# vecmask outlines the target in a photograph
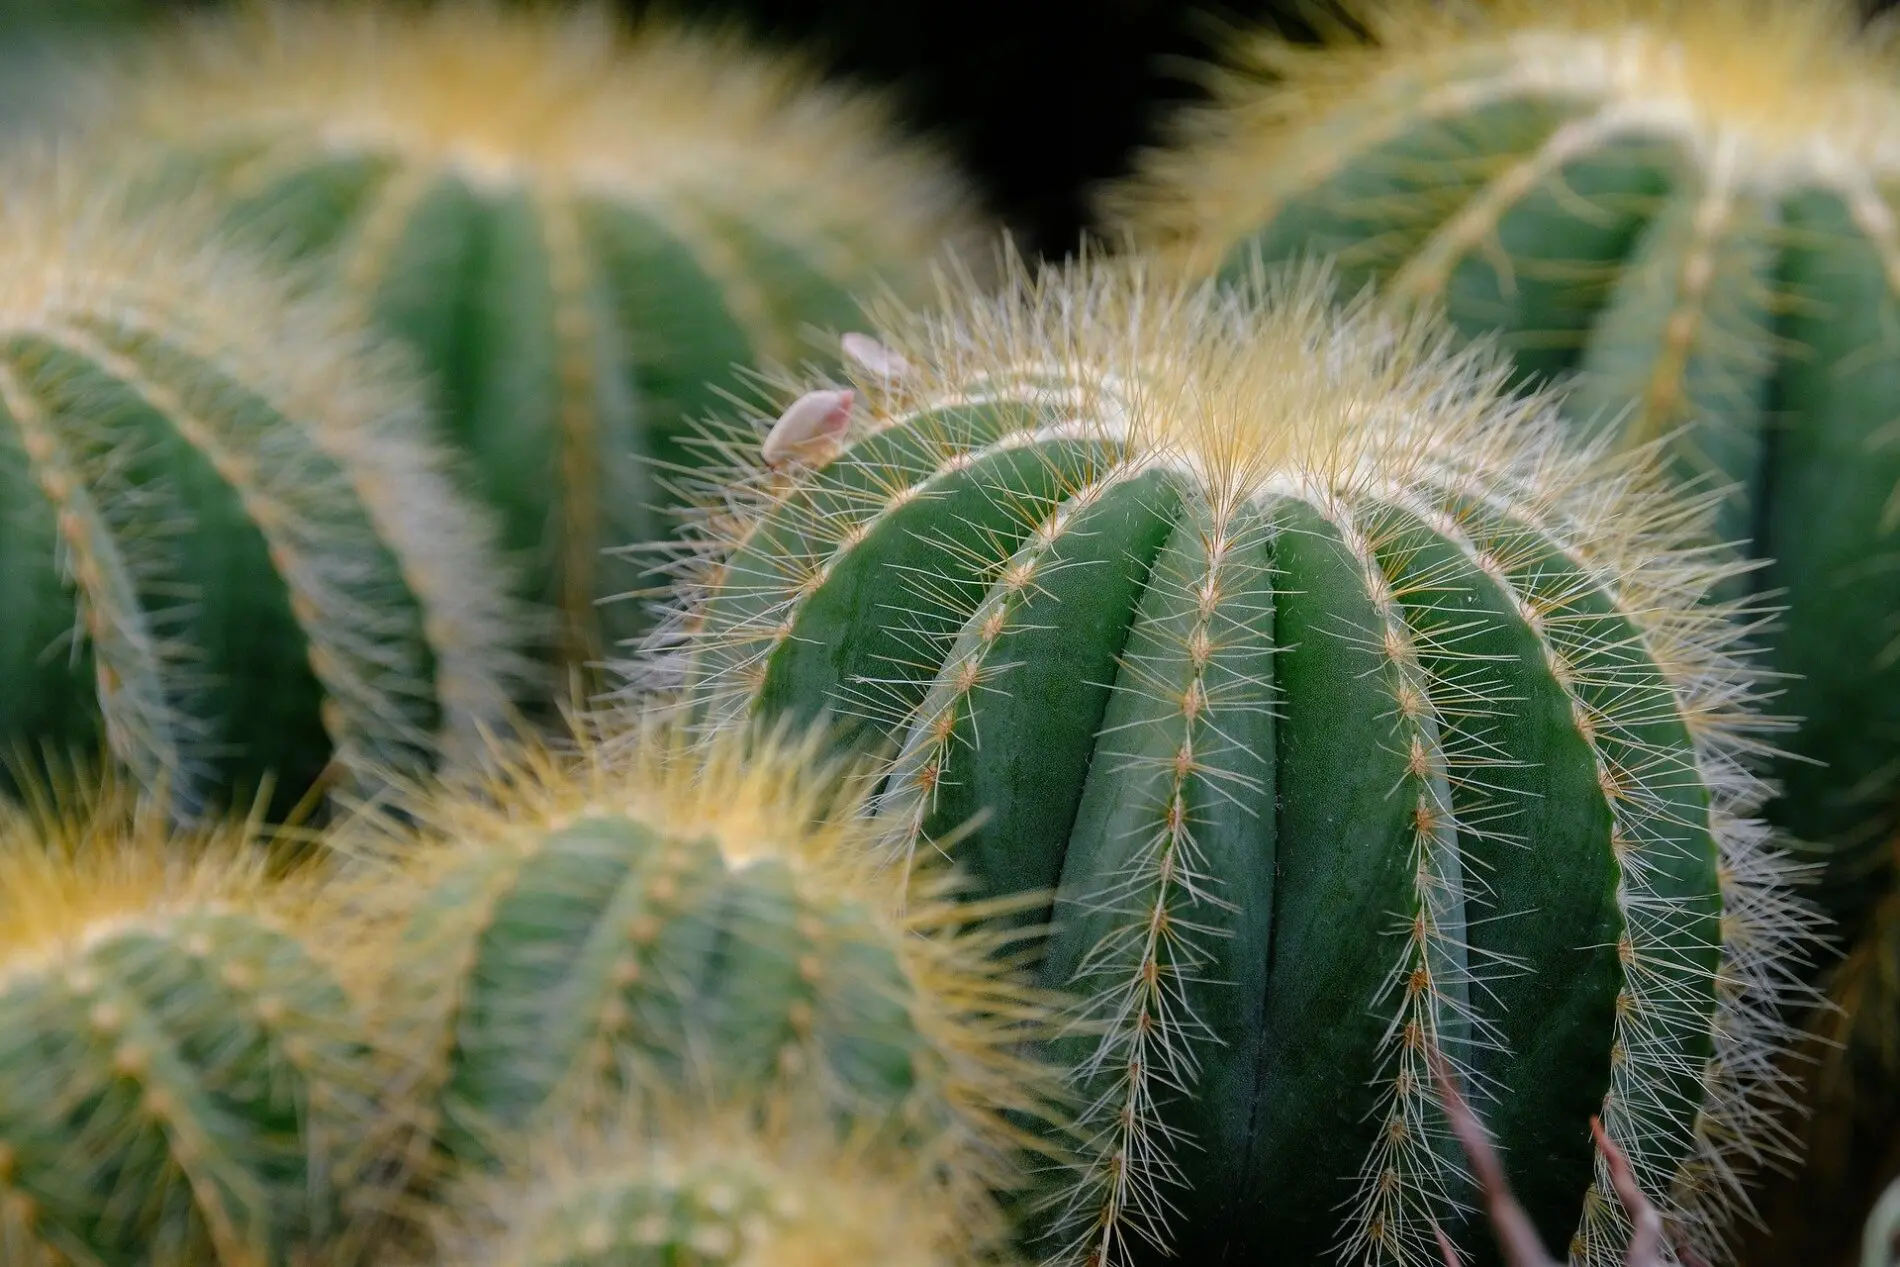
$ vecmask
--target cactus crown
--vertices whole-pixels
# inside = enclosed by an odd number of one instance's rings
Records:
[[[1282,198],[1305,189],[1355,154],[1415,123],[1514,99],[1577,102],[1595,106],[1554,136],[1540,160],[1550,166],[1613,136],[1637,136],[1675,142],[1697,165],[1720,169],[1728,182],[1769,192],[1809,183],[1838,188],[1853,199],[1878,198],[1867,173],[1900,171],[1900,97],[1893,80],[1900,59],[1885,27],[1863,31],[1855,6],[1845,0],[1559,0],[1477,0],[1447,5],[1421,0],[1369,0],[1349,6],[1364,36],[1309,49],[1264,36],[1243,42],[1213,74],[1215,101],[1179,115],[1168,146],[1143,154],[1138,178],[1106,189],[1100,202],[1106,217],[1136,235],[1186,252],[1185,268],[1205,269],[1262,222]],[[1532,159],[1520,170],[1528,183],[1543,171]]]
[[[547,186],[663,203],[686,192],[754,205],[797,194],[774,206],[776,232],[825,237],[823,224],[804,224],[816,189],[827,206],[852,205],[864,233],[889,235],[882,256],[926,255],[969,227],[967,195],[928,144],[896,140],[891,108],[873,92],[829,86],[815,66],[792,54],[755,52],[736,34],[651,22],[627,32],[604,4],[561,13],[492,4],[313,4],[273,0],[234,17],[189,23],[173,39],[150,42],[93,84],[104,116],[136,136],[260,146],[244,168],[243,181],[261,184],[318,156],[379,155],[425,171],[451,170],[475,187]]]
[[[1167,1241],[1172,1139],[1153,1106],[1197,1075],[1196,1045],[1213,1021],[1185,997],[1222,951],[1196,920],[1225,920],[1244,877],[1210,865],[1181,791],[1197,776],[1219,787],[1205,796],[1250,817],[1264,753],[1246,750],[1262,711],[1280,715],[1259,660],[1285,651],[1254,618],[1260,587],[1303,589],[1303,581],[1261,577],[1263,542],[1292,562],[1305,539],[1335,539],[1367,614],[1327,613],[1306,640],[1347,644],[1390,669],[1382,705],[1411,772],[1443,768],[1461,808],[1421,791],[1415,821],[1419,918],[1376,1009],[1393,1008],[1379,1056],[1386,1121],[1342,1233],[1352,1258],[1418,1262],[1435,1244],[1406,1187],[1435,1185],[1423,1036],[1471,1023],[1479,1048],[1485,968],[1437,920],[1488,886],[1456,853],[1511,841],[1518,794],[1494,783],[1512,758],[1485,735],[1500,712],[1460,634],[1412,627],[1401,613],[1440,584],[1460,594],[1498,584],[1564,696],[1610,816],[1629,985],[1617,1004],[1605,1118],[1652,1192],[1674,1192],[1676,1213],[1712,1240],[1738,1193],[1733,1174],[1786,1142],[1755,1129],[1781,1088],[1767,1058],[1787,1032],[1773,1011],[1804,928],[1752,813],[1763,791],[1749,764],[1768,747],[1758,679],[1740,640],[1747,610],[1708,596],[1740,563],[1697,544],[1715,499],[1686,496],[1644,460],[1572,443],[1549,395],[1509,395],[1507,364],[1485,343],[1463,345],[1430,318],[1383,316],[1370,295],[1338,306],[1325,266],[1254,275],[1248,288],[1176,284],[1139,259],[1083,262],[1033,279],[1013,264],[1002,292],[955,291],[941,313],[882,312],[879,350],[836,400],[856,410],[835,454],[808,465],[760,463],[760,418],[717,437],[732,465],[710,475],[677,566],[684,582],[677,612],[626,672],[649,685],[675,683],[701,725],[822,702],[903,747],[876,799],[885,859],[904,867],[933,849],[937,803],[960,795],[992,733],[982,719],[1041,628],[1078,640],[1063,611],[1095,591],[1061,572],[1122,541],[1146,487],[1179,496],[1179,557],[1159,557],[1142,598],[1175,605],[1104,667],[1115,683],[1082,776],[1126,787],[1160,779],[1155,810],[1103,841],[1063,820],[1050,830],[1065,890],[1074,867],[1107,866],[1106,891],[1075,896],[1066,918],[1105,921],[1076,973],[1111,1034],[1083,1064],[1103,1083],[1085,1124],[1096,1152],[1067,1212],[1087,1260],[1121,1262],[1137,1236]],[[1628,844],[1664,840],[1678,817],[1665,787],[1705,787],[1709,886],[1720,889],[1720,937]],[[1679,941],[1708,950],[1693,987],[1709,997],[1714,1021],[1673,1016]],[[1591,1198],[1580,1234],[1588,1262],[1609,1261],[1618,1217],[1611,1202]],[[1660,1142],[1642,1121],[1685,1077],[1702,1098]],[[1006,752],[1009,786],[1068,787],[1069,766],[1039,771],[1039,751]],[[1033,690],[1058,712],[1090,685],[1040,665]],[[1465,561],[1401,564],[1421,523]],[[1034,851],[1046,842],[1007,839],[984,855],[999,869]],[[1470,568],[1477,589],[1436,575],[1443,567]],[[1619,633],[1595,625],[1597,602],[1615,611]],[[1183,690],[1172,664],[1206,672]]]
[[[467,751],[481,728],[502,720],[524,671],[516,651],[524,623],[496,578],[492,526],[458,500],[447,458],[426,436],[427,400],[409,357],[367,335],[339,304],[293,292],[294,283],[245,254],[216,243],[209,210],[187,200],[151,209],[126,185],[53,155],[24,154],[9,163],[0,212],[0,473],[19,461],[22,496],[42,498],[52,512],[61,562],[94,667],[110,750],[150,782],[181,774],[181,803],[230,737],[205,734],[196,694],[216,671],[193,640],[192,613],[226,577],[199,578],[186,536],[205,511],[176,467],[146,471],[137,414],[145,410],[234,496],[239,512],[262,538],[323,697],[322,722],[338,766],[357,774],[376,764],[414,765],[410,754]],[[38,569],[44,560],[32,556],[7,566]]]
[[[505,1175],[474,1174],[463,1180],[435,1215],[436,1241],[441,1259],[476,1267],[564,1263],[581,1264],[670,1259],[667,1253],[688,1253],[692,1262],[779,1267],[952,1267],[1009,1261],[997,1256],[1000,1224],[972,1225],[931,1195],[932,1179],[913,1154],[855,1138],[837,1142],[779,1109],[763,1127],[754,1113],[709,1107],[688,1115],[675,1106],[643,1103],[567,1129],[538,1133],[509,1151],[517,1158]]]

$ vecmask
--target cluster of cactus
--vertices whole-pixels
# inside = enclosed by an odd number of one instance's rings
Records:
[[[0,248],[0,738],[25,754],[0,788],[0,1256],[39,1265],[558,1263],[1138,1267],[1164,1260],[1418,1264],[1722,1261],[1770,1170],[1869,1205],[1886,1173],[1839,1180],[1842,1161],[1885,1151],[1900,1072],[1899,903],[1879,891],[1900,760],[1899,594],[1880,572],[1900,471],[1884,441],[1900,398],[1883,343],[1900,314],[1900,100],[1883,51],[1830,0],[1359,5],[1355,42],[1243,47],[1218,99],[1103,204],[1133,250],[1038,271],[1010,254],[926,278],[981,222],[946,163],[803,63],[672,25],[451,3],[265,3],[141,33],[40,77],[69,152],[6,159]],[[1827,848],[1828,904],[1861,938],[1819,1012],[1797,861]],[[556,670],[588,680],[601,716],[552,728]],[[43,790],[73,749],[104,764],[105,791]],[[260,828],[324,802],[309,832]]]
[[[898,893],[873,864],[860,782],[823,757],[815,740],[727,733],[700,744],[651,724],[622,739],[616,762],[537,751],[478,787],[439,782],[405,803],[407,830],[379,815],[345,822],[313,861],[283,862],[296,841],[261,842],[247,823],[174,833],[159,801],[127,795],[39,794],[32,810],[0,810],[0,1241],[9,1265],[75,1262],[255,1264],[391,1262],[438,1239],[454,1263],[530,1259],[502,1256],[501,1245],[570,1233],[578,1246],[624,1234],[633,1245],[680,1235],[708,1262],[735,1261],[739,1241],[767,1235],[812,1248],[787,1264],[892,1262],[874,1241],[914,1207],[906,1250],[921,1264],[952,1264],[1001,1236],[994,1197],[1016,1174],[1022,1118],[1049,1117],[1053,1082],[1019,1047],[1037,1033],[1045,1009],[1005,961],[1009,939],[945,897],[945,875],[922,876]],[[557,1167],[581,1126],[604,1119],[621,1129],[593,1143],[580,1190]],[[550,1193],[504,1209],[457,1200],[448,1190],[492,1191],[516,1182]],[[676,1104],[697,1096],[706,1113],[680,1120]],[[829,1217],[847,1201],[857,1224]]]

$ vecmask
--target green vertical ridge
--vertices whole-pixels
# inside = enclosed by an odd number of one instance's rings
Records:
[[[242,184],[224,212],[224,221],[248,241],[293,258],[313,257],[343,242],[358,216],[397,169],[395,161],[372,154],[329,158],[297,169],[252,192]],[[204,166],[209,171],[221,165],[241,170],[242,160],[255,155],[232,155],[220,163],[215,155]],[[224,180],[238,180],[234,171],[223,174]],[[178,162],[175,150],[169,157]]]
[[[1762,553],[1774,560],[1762,582],[1784,609],[1771,651],[1773,668],[1802,675],[1785,683],[1776,710],[1802,720],[1798,751],[1823,765],[1784,760],[1775,772],[1786,790],[1771,812],[1775,821],[1807,838],[1841,840],[1857,846],[1834,871],[1845,884],[1831,887],[1844,913],[1859,908],[1854,864],[1884,842],[1895,825],[1891,781],[1900,771],[1900,539],[1895,491],[1900,479],[1900,311],[1879,250],[1860,233],[1839,198],[1818,192],[1790,200],[1784,211],[1791,239],[1782,268],[1792,300],[1780,333],[1803,350],[1784,363],[1777,387],[1778,404],[1801,421],[1776,432]]]
[[[239,1240],[271,1264],[287,1267],[298,1248],[313,1251],[341,1229],[336,1150],[364,1125],[364,1032],[350,1002],[326,970],[289,936],[250,916],[206,911],[126,928],[95,940],[63,978],[32,970],[9,973],[0,998],[0,1133],[12,1154],[8,1185],[37,1204],[36,1234],[77,1261],[127,1267],[154,1262],[224,1261],[207,1236],[206,1202],[217,1202]]]
[[[711,849],[674,850],[676,866],[666,870],[668,846],[647,828],[630,819],[596,817],[550,833],[495,902],[468,970],[451,1077],[444,1090],[447,1103],[484,1129],[519,1129],[557,1092],[572,1092],[576,1079],[612,1076],[630,1054],[602,1044],[604,1023],[621,1014],[620,1043],[636,1034],[635,1049],[661,1057],[685,1054],[695,1006],[717,942],[723,904],[718,855]],[[615,975],[623,963],[633,964],[634,980]]]
[[[1546,619],[1544,635],[1570,666],[1576,699],[1600,718],[1593,740],[1602,777],[1616,789],[1605,793],[1618,819],[1613,840],[1621,848],[1619,900],[1636,961],[1623,967],[1633,1033],[1647,1033],[1645,1050],[1633,1051],[1613,1076],[1613,1091],[1642,1074],[1648,1086],[1641,1099],[1623,1103],[1633,1116],[1625,1135],[1651,1156],[1680,1161],[1690,1153],[1692,1124],[1704,1100],[1703,1071],[1714,1050],[1713,1026],[1723,945],[1719,847],[1711,820],[1711,796],[1673,686],[1651,658],[1644,631],[1620,609],[1617,598],[1571,561],[1553,553],[1519,562],[1508,573],[1519,592],[1562,613],[1562,619]]]
[[[1618,137],[1565,164],[1507,208],[1481,246],[1465,254],[1452,271],[1443,301],[1448,318],[1469,338],[1495,333],[1525,379],[1547,378],[1572,369],[1581,357],[1592,325],[1615,284],[1619,269],[1668,184],[1672,155],[1655,139]],[[1509,261],[1509,274],[1500,273],[1499,252]]]
[[[33,745],[92,755],[101,740],[93,659],[73,593],[57,565],[61,551],[54,510],[34,477],[14,423],[0,402],[0,613],[0,685],[0,745],[10,748],[17,737],[34,736]],[[8,767],[14,753],[0,751],[0,788],[10,787]]]
[[[1361,565],[1331,525],[1302,503],[1284,502],[1273,512],[1283,526],[1274,546],[1279,567],[1275,619],[1282,723],[1277,728],[1279,811],[1271,957],[1257,1072],[1251,1147],[1227,1172],[1244,1199],[1215,1263],[1239,1264],[1269,1253],[1294,1262],[1320,1262],[1336,1243],[1348,1210],[1341,1204],[1373,1145],[1379,1094],[1376,1060],[1394,1005],[1374,1007],[1405,946],[1404,914],[1416,905],[1411,854],[1413,801],[1393,793],[1406,781],[1406,746],[1399,742],[1391,669],[1374,637],[1382,622],[1366,591]]]
[[[1350,294],[1367,284],[1382,282],[1420,247],[1436,225],[1479,191],[1500,166],[1536,149],[1559,125],[1585,111],[1581,105],[1513,99],[1481,107],[1466,114],[1426,120],[1352,156],[1330,177],[1288,199],[1262,229],[1229,249],[1221,271],[1226,280],[1242,280],[1255,250],[1268,262],[1308,255],[1333,257],[1340,294]]]
[[[987,561],[1002,562],[1039,519],[1105,463],[1104,445],[1086,441],[1060,441],[999,450],[922,483],[918,496],[879,518],[869,534],[833,566],[825,584],[801,602],[790,634],[772,654],[758,700],[762,711],[810,719],[827,707],[896,739],[901,722],[921,701],[939,659],[938,642],[946,648],[969,613],[979,605],[991,580]]]
[[[274,566],[267,543],[234,490],[168,418],[98,366],[58,345],[22,334],[14,342],[23,378],[55,417],[92,420],[87,439],[94,463],[111,463],[118,494],[101,499],[115,536],[139,541],[148,563],[139,579],[140,609],[167,615],[162,631],[188,647],[190,659],[175,665],[168,689],[173,705],[203,729],[190,738],[198,756],[214,768],[218,794],[240,805],[269,778],[275,781],[272,812],[286,811],[326,766],[332,750],[319,715],[324,694],[309,662],[309,644],[294,613],[287,581]],[[296,435],[281,418],[272,431]]]
[[[723,564],[720,591],[710,596],[699,616],[700,638],[688,685],[697,685],[734,671],[741,660],[760,651],[759,638],[771,632],[770,623],[782,617],[781,604],[799,587],[807,569],[836,550],[841,524],[861,525],[883,513],[893,490],[923,484],[926,497],[943,497],[943,484],[931,485],[928,477],[951,458],[997,439],[1029,421],[1026,406],[1006,403],[931,411],[861,440],[849,450],[849,457],[812,474],[806,483],[765,514]],[[809,716],[828,705],[817,698],[797,704]]]
[[[1106,1019],[1143,977],[1156,904],[1164,904],[1171,926],[1155,952],[1166,1023],[1148,1073],[1156,1120],[1150,1142],[1166,1161],[1158,1196],[1181,1212],[1171,1220],[1174,1253],[1198,1263],[1232,1232],[1235,1186],[1226,1180],[1247,1150],[1253,1122],[1276,873],[1274,664],[1276,647],[1273,545],[1258,512],[1249,506],[1217,526],[1204,498],[1189,498],[1154,566],[1116,676],[1064,863],[1042,983],[1109,1004],[1095,1010]],[[1122,1015],[1123,1028],[1101,1072],[1083,1088],[1090,1098],[1108,1092],[1126,1071],[1130,1019]],[[1084,1033],[1059,1044],[1059,1063],[1075,1068],[1095,1055],[1100,1041]],[[1180,779],[1182,840],[1172,830],[1178,754],[1186,747],[1194,764]],[[1218,526],[1230,544],[1215,573],[1207,547]],[[1218,602],[1203,614],[1197,591],[1217,574]],[[1199,677],[1198,713],[1190,720],[1186,700]],[[1196,628],[1206,637],[1206,657],[1197,670]],[[1090,1125],[1114,1131],[1114,1116]]]
[[[1610,815],[1597,784],[1594,755],[1574,724],[1569,699],[1545,664],[1544,648],[1499,583],[1479,570],[1466,550],[1510,555],[1528,543],[1498,536],[1480,508],[1466,504],[1456,510],[1461,523],[1489,528],[1482,542],[1408,535],[1405,558],[1381,551],[1442,708],[1455,716],[1446,744],[1455,776],[1451,791],[1470,888],[1467,916],[1473,984],[1472,1003],[1483,1023],[1472,1047],[1449,1053],[1469,1074],[1465,1086],[1501,1149],[1510,1183],[1548,1245],[1566,1245],[1580,1215],[1595,1160],[1587,1126],[1607,1090],[1615,998],[1623,982],[1614,947],[1623,925],[1615,890],[1618,874],[1609,846]],[[1496,1246],[1483,1219],[1475,1217],[1458,1240],[1482,1262],[1496,1262]]]
[[[934,796],[922,830],[937,839],[981,817],[980,825],[954,845],[955,861],[991,896],[1054,889],[1062,870],[1062,859],[1127,631],[1151,565],[1179,508],[1180,494],[1171,474],[1152,471],[1117,481],[1075,517],[1052,544],[1032,534],[1009,566],[1034,565],[1030,584],[1014,589],[1000,579],[963,627],[921,705],[889,778],[893,786],[914,786],[921,767],[934,766]],[[986,668],[980,684],[966,694],[956,679],[957,668],[972,661]],[[946,707],[957,709],[955,728],[946,746],[936,741],[934,727]],[[1005,619],[1004,631],[985,652],[980,631],[993,614]],[[909,816],[910,800],[905,797],[894,809]]]
[[[1565,409],[1587,427],[1614,426],[1632,442],[1645,443],[1682,428],[1671,442],[1678,470],[1685,479],[1717,479],[1737,486],[1715,528],[1724,541],[1747,542],[1761,493],[1766,404],[1776,360],[1771,302],[1778,244],[1774,239],[1774,210],[1752,195],[1732,194],[1727,220],[1714,240],[1700,241],[1694,223],[1707,192],[1698,184],[1685,181],[1674,189],[1640,237],[1598,321],[1581,364],[1582,376]],[[1697,324],[1679,363],[1670,363],[1669,325],[1683,313],[1692,314]],[[1705,287],[1690,295],[1684,273],[1696,251],[1707,251],[1711,267]]]

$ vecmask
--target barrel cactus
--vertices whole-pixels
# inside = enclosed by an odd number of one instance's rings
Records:
[[[764,1128],[725,1109],[693,1113],[661,1109],[613,1115],[606,1121],[528,1137],[512,1149],[518,1159],[505,1175],[468,1175],[445,1201],[435,1219],[437,1261],[468,1267],[742,1267],[1002,1267],[995,1225],[969,1225],[933,1196],[933,1179],[913,1152],[837,1140],[786,1122]]]
[[[369,1171],[380,1134],[373,1037],[353,984],[363,979],[349,946],[327,935],[324,876],[308,871],[272,878],[257,834],[236,822],[171,833],[162,802],[137,800],[121,785],[47,789],[36,781],[27,809],[0,801],[0,1259],[15,1267],[171,1267],[287,1267],[305,1261],[345,1264],[372,1238],[354,1183]]]
[[[105,751],[187,812],[214,800],[240,802],[270,779],[282,810],[320,784],[432,767],[468,750],[481,729],[501,724],[517,686],[516,643],[525,637],[485,516],[456,492],[449,460],[427,434],[428,408],[407,355],[364,335],[340,306],[290,294],[272,269],[234,248],[218,247],[202,209],[135,210],[129,188],[58,158],[13,161],[0,185],[0,611],[0,743],[27,749]]]
[[[1264,37],[1237,50],[1217,102],[1181,118],[1173,142],[1103,201],[1110,221],[1198,276],[1242,270],[1247,254],[1336,253],[1352,283],[1376,282],[1394,302],[1441,305],[1464,331],[1496,331],[1526,377],[1574,376],[1573,422],[1637,445],[1667,435],[1674,470],[1733,490],[1713,530],[1768,562],[1752,583],[1786,608],[1772,639],[1773,667],[1789,675],[1776,708],[1804,723],[1771,773],[1784,791],[1767,816],[1791,831],[1837,848],[1840,912],[1852,913],[1857,863],[1899,824],[1885,786],[1900,770],[1900,573],[1892,568],[1900,478],[1900,359],[1895,356],[1900,284],[1900,93],[1886,41],[1860,27],[1852,0],[1653,0],[1451,4],[1377,0],[1355,7],[1369,39],[1304,50]]]
[[[1053,1083],[1019,1049],[1046,1011],[1004,960],[1008,937],[979,924],[984,908],[954,902],[951,876],[935,871],[901,890],[869,862],[859,810],[863,782],[823,756],[818,738],[732,731],[703,742],[643,713],[606,745],[583,730],[579,754],[530,749],[476,787],[437,786],[401,807],[418,828],[396,830],[388,816],[365,818],[366,834],[344,833],[352,854],[391,857],[389,875],[363,872],[376,924],[395,929],[379,994],[387,1031],[421,1073],[413,1121],[429,1124],[447,1159],[481,1166],[496,1159],[508,1134],[588,1111],[627,1088],[671,1087],[722,1102],[793,1085],[841,1126],[889,1118],[900,1140],[951,1140],[973,1184],[999,1186],[1011,1180],[1017,1113],[1051,1115]],[[959,1192],[982,1204],[985,1187]]]
[[[611,550],[656,535],[670,468],[698,466],[689,426],[743,384],[734,368],[816,356],[808,331],[855,323],[853,294],[886,285],[909,293],[928,283],[926,259],[976,222],[959,180],[928,147],[900,139],[879,99],[827,85],[802,61],[656,22],[622,32],[599,5],[567,13],[491,4],[270,5],[142,46],[66,87],[80,126],[225,197],[233,224],[295,257],[317,262],[366,311],[422,352],[445,402],[448,433],[474,459],[477,488],[505,519],[507,544],[531,560],[524,594],[559,607],[567,663],[578,664],[639,627],[642,603],[596,604],[644,581]]]
[[[1766,1066],[1790,954],[1806,928],[1751,810],[1760,792],[1746,762],[1764,741],[1734,605],[1707,597],[1733,566],[1686,544],[1710,511],[1641,464],[1569,444],[1549,398],[1506,393],[1507,367],[1481,343],[1457,352],[1440,326],[1341,301],[1325,268],[1250,273],[1251,293],[1168,283],[1135,260],[1083,263],[923,317],[895,310],[847,383],[813,382],[776,424],[834,438],[804,460],[711,477],[678,610],[626,672],[671,685],[678,708],[714,733],[745,718],[833,714],[839,731],[889,753],[875,802],[881,858],[900,869],[943,849],[993,894],[1052,894],[1043,983],[1090,999],[1056,1057],[1081,1083],[1087,1156],[1047,1224],[1084,1263],[1144,1261],[1162,1243],[1187,1262],[1436,1262],[1435,1225],[1467,1237],[1467,1196],[1425,1064],[1434,1051],[1452,1060],[1502,1141],[1514,1185],[1547,1233],[1589,1263],[1613,1263],[1620,1218],[1590,1145],[1593,1113],[1685,1232],[1713,1246],[1735,1175],[1783,1142],[1751,1128],[1779,1085]]]

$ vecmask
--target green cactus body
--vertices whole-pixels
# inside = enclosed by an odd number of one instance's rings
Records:
[[[805,331],[852,325],[859,310],[851,295],[887,284],[912,293],[927,282],[925,259],[967,228],[962,192],[932,154],[899,146],[879,104],[825,88],[805,66],[656,25],[626,37],[599,13],[574,18],[516,13],[481,4],[310,10],[282,5],[196,31],[128,68],[111,61],[105,131],[143,159],[157,148],[188,181],[220,188],[243,230],[317,264],[381,322],[419,350],[438,382],[451,439],[473,459],[478,488],[503,517],[508,545],[530,558],[525,594],[560,607],[569,663],[579,664],[639,628],[642,604],[594,605],[640,584],[641,573],[607,552],[656,535],[669,469],[703,464],[687,442],[689,426],[740,386],[737,368],[816,356]]]
[[[30,815],[0,802],[0,1260],[17,1267],[293,1264],[314,1251],[343,1256],[362,1230],[348,1187],[374,1138],[371,1038],[338,952],[310,916],[321,896],[299,880],[266,880],[255,840],[232,828],[175,839],[123,797],[109,795],[82,814]]]
[[[1700,511],[1566,445],[1548,400],[1504,396],[1502,367],[1476,352],[1454,357],[1428,325],[1381,323],[1362,306],[1332,317],[1326,274],[1256,279],[1268,301],[1169,289],[1139,265],[1081,268],[930,319],[891,318],[905,376],[858,388],[872,403],[833,461],[773,480],[729,472],[707,486],[729,517],[708,522],[704,568],[638,671],[683,677],[686,706],[703,722],[833,711],[896,751],[876,803],[886,858],[905,864],[943,847],[993,893],[1053,893],[1044,985],[1081,991],[1104,1032],[1065,1038],[1059,1060],[1080,1079],[1088,1162],[1058,1212],[1079,1262],[1139,1261],[1161,1240],[1186,1262],[1438,1262],[1432,1221],[1486,1248],[1451,1202],[1468,1198],[1427,1066],[1435,1050],[1466,1072],[1538,1222],[1590,1264],[1617,1261],[1614,1202],[1603,1202],[1587,1124],[1595,1112],[1691,1232],[1713,1241],[1751,1115],[1788,917],[1747,807],[1757,788],[1736,759],[1749,743],[1751,690],[1722,604],[1695,605],[1725,572],[1680,544]],[[755,501],[732,514],[731,488],[755,488]]]
[[[283,810],[323,777],[424,769],[504,717],[523,631],[480,515],[461,501],[426,431],[426,409],[402,358],[362,338],[343,313],[314,299],[294,299],[249,257],[209,247],[202,217],[132,214],[123,189],[51,161],[10,168],[0,208],[0,611],[0,742],[37,748],[106,748],[147,785],[165,784],[181,809],[219,798],[243,802],[269,777]]]
[[[1496,331],[1526,376],[1579,375],[1566,413],[1633,446],[1669,435],[1675,471],[1732,488],[1715,532],[1769,562],[1753,582],[1786,609],[1773,639],[1773,667],[1790,674],[1776,708],[1805,723],[1772,773],[1784,792],[1769,817],[1798,835],[1871,849],[1895,827],[1886,786],[1900,767],[1900,574],[1890,566],[1900,461],[1896,329],[1900,319],[1900,101],[1889,56],[1871,34],[1857,41],[1855,6],[1830,0],[1631,0],[1625,3],[1498,3],[1450,8],[1400,1],[1366,6],[1372,44],[1303,51],[1264,39],[1239,57],[1277,82],[1233,74],[1219,104],[1188,119],[1175,146],[1149,156],[1146,174],[1106,200],[1114,217],[1147,245],[1173,252],[1194,275],[1242,271],[1248,254],[1335,253],[1350,280],[1378,284],[1394,302],[1442,305],[1465,332]]]
[[[383,886],[402,934],[384,995],[392,1029],[427,1062],[447,1153],[470,1160],[494,1153],[494,1137],[589,1104],[621,1087],[662,1085],[729,1096],[794,1084],[845,1122],[888,1115],[900,1130],[964,1137],[978,1178],[1003,1164],[1004,1111],[1037,1109],[1035,1068],[1009,1051],[1036,1020],[1030,994],[986,954],[992,940],[928,883],[920,883],[899,915],[894,887],[871,874],[849,781],[829,789],[816,745],[725,738],[699,750],[646,726],[625,760],[526,758],[495,787],[468,796],[433,794],[413,808],[426,838],[397,837],[402,869]]]
[[[452,1191],[436,1218],[438,1261],[473,1267],[738,1267],[755,1264],[775,1267],[1002,1267],[995,1226],[970,1226],[931,1195],[931,1181],[914,1153],[829,1140],[826,1132],[782,1126],[763,1129],[716,1107],[692,1114],[661,1111],[661,1125],[644,1114],[621,1114],[604,1126],[591,1124],[529,1137],[510,1146],[518,1161],[505,1176],[473,1175]]]

